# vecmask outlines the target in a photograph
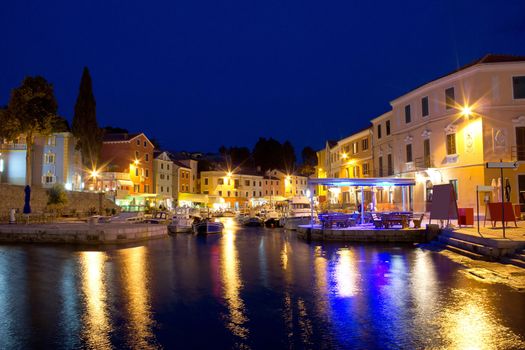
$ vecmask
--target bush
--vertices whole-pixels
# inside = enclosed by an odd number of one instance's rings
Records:
[[[68,202],[68,198],[64,186],[60,184],[56,184],[47,191],[48,198],[47,205],[48,209],[55,213],[60,214],[65,206]]]

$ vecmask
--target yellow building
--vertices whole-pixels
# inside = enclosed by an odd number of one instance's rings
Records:
[[[263,194],[263,177],[258,175],[246,174],[241,174],[223,171],[203,171],[200,175],[200,179],[201,193],[206,195],[219,197],[221,199],[219,203],[225,204],[220,207],[240,209],[258,205],[264,203]]]
[[[318,165],[316,169],[316,176],[319,178],[352,178],[371,177],[374,173],[373,169],[372,134],[372,129],[369,127],[338,141],[327,141],[324,149],[317,152],[318,160]],[[332,206],[340,203],[343,207],[356,206],[358,199],[358,194],[356,189],[348,187],[336,188],[328,190],[321,186],[315,191],[319,194],[319,203],[329,202]],[[371,196],[370,192],[365,190],[365,199],[370,200]]]
[[[487,55],[481,59],[452,73],[425,84],[392,101],[392,111],[372,120],[374,133],[373,143],[375,165],[379,176],[411,177],[417,180],[416,188],[406,191],[404,195],[410,197],[415,211],[428,211],[432,201],[432,189],[435,184],[451,183],[457,191],[459,207],[476,208],[476,185],[489,185],[499,177],[499,169],[485,169],[485,161],[525,161],[525,57]],[[507,178],[512,189],[510,199],[514,203],[525,203],[519,195],[525,188],[525,165],[520,165],[516,171],[505,170],[503,187]],[[397,188],[395,194],[382,202],[400,203],[402,194]],[[492,201],[502,201],[493,197]]]

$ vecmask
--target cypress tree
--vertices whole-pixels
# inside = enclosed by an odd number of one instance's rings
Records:
[[[79,93],[76,102],[74,110],[74,115],[72,125],[72,131],[77,140],[77,149],[80,149],[82,153],[84,166],[90,169],[97,166],[101,149],[103,132],[98,126],[96,115],[96,104],[92,89],[92,81],[87,67],[84,67],[79,89]]]

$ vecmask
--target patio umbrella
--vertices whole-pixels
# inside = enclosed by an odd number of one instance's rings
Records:
[[[491,180],[492,194],[492,200],[493,202],[497,202],[498,201],[497,192],[497,184],[495,179],[494,178]]]
[[[505,197],[507,202],[510,202],[511,187],[509,179],[507,178],[505,181]]]
[[[31,213],[30,200],[31,193],[31,189],[29,185],[26,185],[25,189],[24,190],[25,194],[24,201],[23,213],[25,214],[29,214]]]

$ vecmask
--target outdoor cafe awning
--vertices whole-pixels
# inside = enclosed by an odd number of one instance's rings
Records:
[[[319,185],[335,187],[360,186],[371,186],[375,187],[396,186],[412,186],[416,184],[415,179],[409,178],[312,178],[308,180],[308,185]]]

